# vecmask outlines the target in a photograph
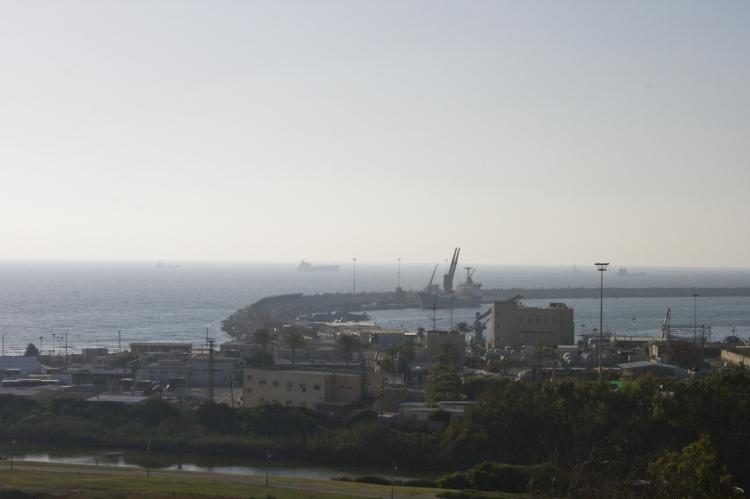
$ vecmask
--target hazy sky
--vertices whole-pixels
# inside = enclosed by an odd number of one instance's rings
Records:
[[[367,261],[442,261],[459,244],[468,262],[571,264],[607,259],[615,264],[750,265],[750,3],[746,1],[407,1],[50,1],[0,1],[0,258],[195,260],[280,260],[347,261],[353,255]]]

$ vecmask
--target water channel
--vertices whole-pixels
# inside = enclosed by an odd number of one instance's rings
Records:
[[[265,475],[267,471],[270,476],[289,477],[326,480],[341,477],[353,478],[361,476],[376,476],[391,479],[387,466],[383,468],[312,465],[308,463],[274,460],[273,456],[267,461],[250,460],[237,457],[224,457],[189,454],[167,453],[148,451],[88,449],[21,445],[12,446],[4,445],[0,447],[0,462],[8,461],[11,457],[16,461],[42,462],[46,463],[121,467],[175,471],[203,472],[236,475]],[[397,480],[405,480],[428,477],[421,473],[405,475],[401,473],[393,477]]]

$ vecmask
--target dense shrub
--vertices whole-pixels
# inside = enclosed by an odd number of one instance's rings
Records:
[[[378,414],[374,411],[367,409],[362,409],[352,413],[345,421],[345,427],[349,428],[357,424],[366,423],[370,423],[374,422],[378,420]]]
[[[279,404],[267,404],[256,407],[240,409],[238,418],[241,430],[245,433],[270,436],[297,434],[308,434],[316,432],[326,419],[321,415],[311,410],[297,407],[292,408],[283,406]]]
[[[485,462],[474,468],[462,472],[458,472],[443,476],[436,481],[437,485],[442,488],[455,489],[471,489],[485,491],[526,492],[532,488],[537,489],[549,490],[562,474],[549,465],[540,465],[528,466],[504,464],[491,462]]]

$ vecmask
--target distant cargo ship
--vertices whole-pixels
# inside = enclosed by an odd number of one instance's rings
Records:
[[[630,273],[626,268],[622,267],[618,270],[617,276],[620,277],[641,277],[645,276],[645,272],[634,273]]]
[[[301,272],[339,272],[339,265],[314,265],[304,260],[302,260],[296,269]]]
[[[443,277],[443,289],[441,290],[438,284],[433,284],[434,277],[438,266],[436,265],[429,282],[423,291],[418,293],[422,309],[431,309],[436,308],[440,309],[455,308],[475,308],[481,305],[481,283],[475,283],[472,279],[474,269],[470,267],[466,268],[467,274],[466,281],[457,285],[454,292],[453,282],[460,252],[460,248],[455,248],[450,267],[447,272]]]

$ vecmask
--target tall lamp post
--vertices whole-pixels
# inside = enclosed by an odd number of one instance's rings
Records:
[[[598,377],[600,382],[602,379],[602,360],[603,338],[603,277],[609,263],[594,263],[600,273],[600,324],[599,331],[600,341],[598,347]]]
[[[352,294],[356,294],[356,265],[357,259],[358,258],[354,257],[352,258],[353,264],[353,288]]]
[[[272,456],[270,449],[266,449],[266,459],[265,488],[269,487],[269,476],[270,460]]]
[[[397,272],[397,287],[396,285],[397,292],[400,288],[400,280],[401,266],[401,262],[402,258],[400,257],[397,258],[398,263]]]

